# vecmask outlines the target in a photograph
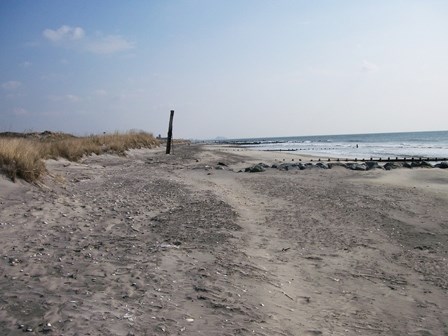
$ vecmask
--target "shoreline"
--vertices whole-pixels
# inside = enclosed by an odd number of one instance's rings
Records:
[[[305,155],[311,155],[323,158],[357,159],[359,160],[363,159],[368,160],[371,158],[382,159],[399,157],[408,159],[415,158],[442,158],[446,160],[448,156],[448,131],[434,131],[432,132],[418,132],[384,133],[356,134],[305,136],[243,139],[222,141],[221,144],[224,144],[264,150],[276,150],[296,152],[305,152]]]
[[[328,155],[328,153],[323,154],[319,154],[319,151],[315,151],[315,153],[311,150],[285,149],[258,149],[255,147],[240,146],[236,145],[222,144],[208,144],[205,146],[214,147],[222,147],[232,149],[236,151],[244,151],[246,150],[260,152],[287,153],[307,158],[315,158],[325,160],[353,161],[371,161],[388,162],[386,161],[405,162],[420,161],[437,162],[448,161],[448,156],[418,156],[404,155],[372,156],[368,157],[358,156],[344,156]]]
[[[271,161],[270,164],[280,162],[302,162],[307,164],[312,163],[313,165],[318,164],[339,164],[343,165],[348,164],[347,168],[355,170],[368,170],[374,168],[384,168],[387,170],[399,168],[440,168],[444,169],[448,168],[448,159],[444,158],[389,158],[370,158],[366,159],[350,158],[342,158],[324,157],[316,155],[308,155],[300,154],[295,151],[286,151],[264,150],[250,149],[243,147],[239,147],[224,145],[206,145],[205,148],[219,150],[226,152],[231,152],[244,153],[250,156],[256,156],[260,158],[264,158]],[[378,165],[372,165],[372,163],[378,163]],[[351,164],[360,164],[354,166]]]

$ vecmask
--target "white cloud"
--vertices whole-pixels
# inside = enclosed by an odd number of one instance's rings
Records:
[[[39,46],[41,44],[37,41],[28,41],[30,42],[25,42],[23,45],[24,47],[29,48],[35,48]]]
[[[119,35],[105,35],[99,34],[92,36],[87,35],[83,28],[79,27],[72,27],[67,25],[63,25],[58,30],[45,29],[42,34],[46,39],[51,41],[57,45],[67,48],[90,52],[96,54],[111,54],[131,49],[134,47],[134,44],[123,37]]]
[[[24,68],[27,68],[31,66],[32,64],[32,63],[28,61],[25,61],[19,64],[19,65]]]
[[[11,91],[4,96],[5,98],[13,100],[18,99],[25,97],[26,96],[22,93],[20,93],[16,91]]]
[[[19,107],[15,107],[13,110],[13,114],[19,116],[27,115],[29,114],[27,110],[23,108]]]
[[[363,60],[361,67],[361,70],[364,72],[371,73],[378,72],[380,68],[379,66],[373,63],[366,60]]]
[[[326,77],[338,77],[343,76],[343,74],[340,70],[336,70],[331,68],[317,67],[308,67],[308,71],[312,74],[317,76]]]
[[[102,97],[107,96],[107,94],[108,94],[106,90],[103,89],[99,89],[97,90],[93,93],[97,96],[101,96]]]
[[[20,87],[22,83],[18,81],[10,81],[2,83],[2,88],[6,90],[14,90]]]
[[[49,40],[53,42],[56,42],[70,40],[78,40],[82,39],[85,35],[85,34],[84,30],[80,27],[71,27],[66,25],[62,25],[59,29],[55,30],[49,29],[45,29],[43,32],[43,36]]]
[[[78,96],[70,94],[68,94],[64,96],[65,100],[69,101],[70,102],[77,102],[81,100]]]
[[[89,42],[86,47],[86,50],[96,54],[110,54],[127,50],[131,49],[134,47],[132,43],[128,41],[121,36],[117,35],[111,35],[97,38]]]
[[[47,73],[49,74],[45,74],[40,77],[41,80],[50,81],[61,81],[67,78],[67,76],[63,74],[59,73]]]
[[[68,102],[75,103],[81,101],[81,98],[78,96],[71,94],[68,94],[64,95],[53,95],[48,97],[48,99],[55,102],[59,102],[63,101],[64,102]]]

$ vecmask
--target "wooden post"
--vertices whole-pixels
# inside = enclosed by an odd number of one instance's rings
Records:
[[[171,110],[170,112],[170,116],[168,134],[167,141],[166,154],[170,154],[171,153],[172,141],[172,128],[173,124],[174,110]]]

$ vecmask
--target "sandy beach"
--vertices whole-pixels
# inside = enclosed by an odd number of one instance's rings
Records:
[[[21,182],[13,183],[0,176],[0,335],[44,334],[57,335],[411,335],[417,336],[448,335],[448,170],[427,168],[357,171],[342,168],[283,171],[268,168],[260,173],[238,172],[253,164],[297,161],[299,157],[287,153],[259,152],[221,146],[186,145],[174,147],[174,155],[164,155],[164,149],[129,151],[126,157],[109,155],[91,156],[78,163],[47,160],[49,174],[38,186]]]

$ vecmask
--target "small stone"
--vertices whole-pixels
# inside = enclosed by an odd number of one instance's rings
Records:
[[[52,327],[50,323],[49,323],[43,327],[42,332],[45,333],[49,333],[49,332],[53,331]]]

